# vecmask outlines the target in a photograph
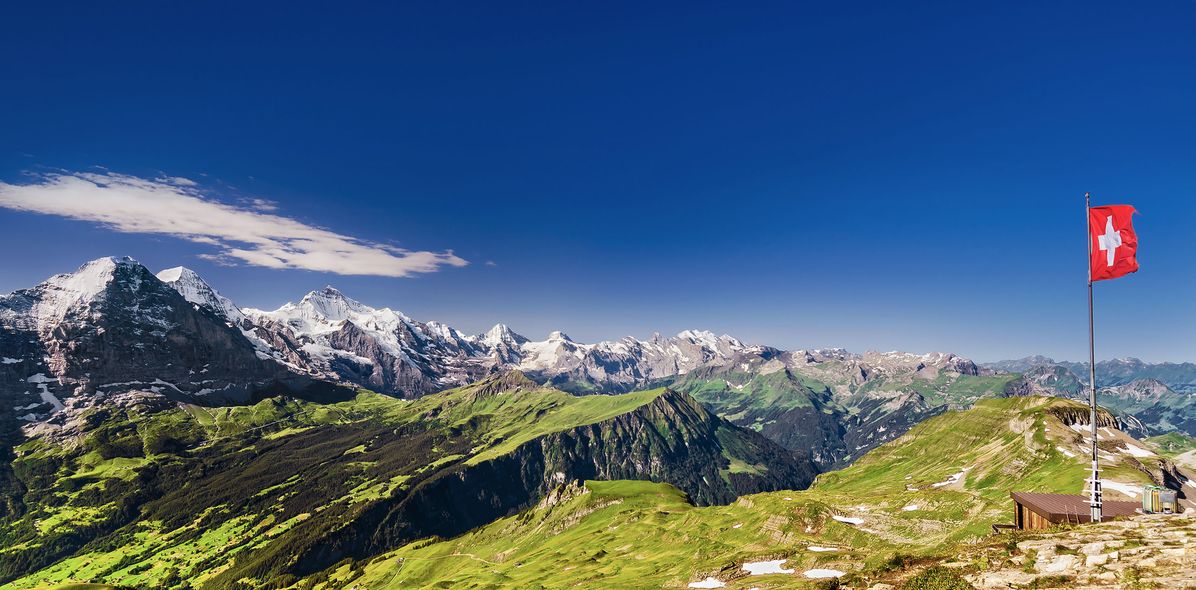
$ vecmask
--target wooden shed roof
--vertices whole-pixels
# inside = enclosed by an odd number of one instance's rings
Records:
[[[1011,492],[1014,501],[1023,505],[1053,522],[1089,522],[1090,518],[1089,497],[1080,495],[1021,492]],[[1114,501],[1104,500],[1102,504],[1102,513],[1105,518],[1122,518],[1134,515],[1140,506],[1138,502]]]

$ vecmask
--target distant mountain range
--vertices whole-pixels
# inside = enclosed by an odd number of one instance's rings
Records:
[[[1097,403],[1116,413],[1123,421],[1123,430],[1142,437],[1176,431],[1196,435],[1196,392],[1189,383],[1194,379],[1187,372],[1189,367],[1196,372],[1196,365],[1167,363],[1149,364],[1136,359],[1119,359],[1097,363]],[[1013,395],[1049,395],[1084,400],[1089,398],[1089,367],[1087,363],[1056,363],[1044,357],[1034,357],[1033,362],[1004,361],[997,370],[1020,369],[1020,377],[1010,384],[1009,393]],[[1169,383],[1157,378],[1165,377]]]
[[[1151,379],[1164,383],[1172,390],[1183,393],[1196,393],[1196,363],[1189,362],[1179,363],[1149,363],[1136,358],[1122,358],[1096,362],[1097,384],[1101,387],[1111,387],[1128,384],[1134,381],[1145,379]],[[1089,367],[1088,362],[1057,361],[1044,356],[1031,356],[1020,359],[981,364],[986,369],[1015,373],[1023,373],[1043,367],[1064,367],[1081,378],[1084,383],[1088,383]]]
[[[543,384],[574,393],[620,393],[663,384],[690,394],[736,424],[754,429],[791,450],[811,453],[822,470],[842,465],[930,416],[952,408],[964,408],[983,397],[1042,394],[1082,398],[1077,371],[1087,367],[1039,357],[981,365],[952,353],[850,352],[840,349],[785,351],[695,329],[641,340],[630,337],[592,344],[578,343],[559,330],[536,342],[500,323],[483,334],[466,335],[440,321],[418,321],[392,309],[370,307],[329,286],[272,311],[241,308],[189,269],[177,267],[154,274],[130,258],[103,258],[24,290],[0,297],[0,395],[7,400],[0,415],[12,440],[18,426],[66,420],[53,414],[64,407],[78,414],[104,396],[139,389],[207,405],[241,403],[279,392],[312,395],[326,382],[362,387],[397,397],[415,398],[516,369]],[[1126,416],[1128,429],[1138,434],[1159,434],[1173,428],[1196,434],[1190,407],[1196,376],[1194,364],[1150,364],[1130,359],[1097,363],[1103,401]],[[1135,394],[1153,386],[1158,395]]]
[[[102,258],[30,289],[0,297],[0,324],[6,328],[0,347],[0,395],[5,396],[10,438],[21,423],[34,430],[61,425],[106,398],[128,391],[145,391],[207,405],[243,403],[274,393],[299,394],[326,382],[348,384],[404,398],[415,398],[517,369],[538,382],[574,393],[617,393],[650,386],[673,384],[682,391],[693,392],[738,424],[756,429],[796,452],[812,452],[823,469],[843,462],[946,407],[941,403],[928,403],[920,392],[880,386],[938,379],[945,386],[961,377],[977,376],[979,370],[970,360],[951,354],[866,353],[860,356],[841,350],[783,351],[701,331],[588,344],[575,342],[562,332],[552,332],[544,341],[533,341],[500,324],[483,334],[465,335],[444,323],[418,321],[392,309],[369,307],[328,286],[272,311],[241,309],[189,269],[178,267],[154,274],[130,258]],[[717,392],[748,388],[741,410],[733,410]]]
[[[486,375],[516,369],[536,379],[574,391],[625,392],[656,378],[684,373],[710,361],[726,361],[741,351],[755,350],[728,336],[718,337],[708,332],[686,331],[668,339],[658,335],[645,342],[629,337],[618,341],[584,344],[573,341],[564,332],[554,331],[543,341],[532,341],[499,323],[482,335],[466,335],[447,325],[436,321],[420,322],[389,308],[373,308],[350,298],[331,286],[308,294],[273,311],[239,308],[188,269],[180,267],[161,272],[157,276],[192,303],[239,327],[260,351],[292,369],[309,374],[341,380],[392,395],[411,398],[474,381]]]

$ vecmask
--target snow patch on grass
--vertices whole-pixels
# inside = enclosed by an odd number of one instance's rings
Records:
[[[1137,458],[1152,457],[1156,454],[1135,445],[1127,444],[1119,449],[1122,453],[1131,455]]]
[[[1111,489],[1132,497],[1139,497],[1142,492],[1142,486],[1137,484],[1131,484],[1114,481],[1112,480],[1100,479],[1102,488]]]
[[[855,525],[859,525],[863,523],[863,519],[854,517],[846,517],[835,515],[833,517],[834,520],[845,523]]]
[[[845,572],[839,570],[829,569],[812,569],[804,572],[803,574],[806,578],[815,579],[837,578],[845,575]]]
[[[780,574],[791,574],[796,571],[793,569],[786,569],[781,566],[788,560],[783,559],[767,561],[743,563],[742,569],[751,575]]]
[[[936,488],[956,484],[965,476],[967,471],[971,469],[971,467],[964,467],[958,472],[949,476],[946,480],[936,483],[930,485]]]
[[[714,577],[708,577],[704,580],[687,584],[689,588],[709,589],[716,588],[722,588],[726,586],[726,583]]]

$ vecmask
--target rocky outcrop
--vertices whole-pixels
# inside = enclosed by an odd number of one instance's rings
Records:
[[[1068,404],[1055,404],[1047,410],[1066,426],[1082,425],[1091,425],[1091,413],[1090,409]],[[1115,416],[1103,408],[1098,408],[1096,414],[1097,428],[1118,428],[1118,422]]]
[[[967,574],[967,581],[980,590],[1020,587],[1145,588],[1183,588],[1189,585],[1196,567],[1196,520],[1190,514],[1182,516],[1142,515],[1130,519],[1083,526],[1061,531],[1039,533],[1026,540],[1017,541],[1013,551],[996,547],[980,550],[991,565],[980,572]],[[963,554],[960,561],[975,557]]]

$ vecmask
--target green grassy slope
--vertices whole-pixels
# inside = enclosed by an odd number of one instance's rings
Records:
[[[1164,435],[1156,436],[1145,439],[1145,441],[1160,453],[1169,457],[1173,457],[1191,451],[1196,450],[1196,438],[1179,432],[1173,432]]]
[[[865,559],[890,545],[849,524],[833,520],[833,510],[813,495],[799,492],[779,492],[751,495],[729,506],[694,508],[673,486],[643,482],[587,482],[583,492],[566,493],[563,503],[543,505],[514,517],[507,518],[450,541],[412,544],[365,564],[348,564],[305,582],[298,587],[331,588],[447,588],[685,587],[688,582],[709,576],[724,577],[744,561],[789,558],[788,567],[846,567],[845,563]],[[772,576],[772,584],[753,579],[751,585],[767,589],[792,580]],[[810,551],[811,541],[839,549],[833,552]]]
[[[746,495],[730,506],[693,508],[670,486],[637,482],[586,482],[586,490],[566,490],[560,499],[450,540],[412,543],[368,562],[345,564],[302,582],[301,588],[479,588],[654,587],[677,588],[713,576],[733,588],[810,587],[801,574],[810,569],[835,569],[866,578],[898,563],[897,555],[944,556],[960,545],[986,537],[992,523],[1011,521],[1011,490],[1080,493],[1088,466],[1079,452],[1083,436],[1065,423],[1086,412],[1080,404],[1053,398],[1008,398],[979,401],[974,408],[933,417],[898,439],[877,448],[843,471],[822,474],[810,490]],[[1106,464],[1105,478],[1128,484],[1150,481],[1133,455],[1117,453]],[[780,559],[796,573],[747,576],[742,563]]]
[[[25,515],[0,521],[0,573],[18,571],[44,560],[45,568],[2,587],[26,588],[48,583],[95,581],[137,586],[188,579],[197,586],[217,576],[235,556],[266,551],[273,542],[286,545],[326,533],[336,522],[353,518],[375,502],[401,492],[443,469],[496,457],[537,436],[607,419],[652,402],[662,391],[582,399],[527,383],[485,382],[412,402],[362,391],[351,401],[323,405],[274,397],[250,406],[222,407],[137,405],[95,412],[82,436],[66,441],[31,440],[20,447],[14,468],[27,486]]]
[[[754,434],[725,424],[681,394],[660,389],[614,396],[578,397],[538,386],[516,373],[412,401],[400,400],[361,390],[353,400],[321,404],[273,397],[250,406],[223,408],[177,405],[153,399],[97,411],[79,434],[59,439],[35,439],[22,446],[13,467],[28,490],[22,499],[27,512],[0,520],[0,588],[35,588],[53,584],[102,583],[135,587],[269,588],[285,585],[343,559],[361,559],[428,534],[457,534],[531,504],[556,472],[605,473],[675,482],[699,501],[728,501],[740,493],[807,483],[814,476],[780,448]]]
[[[908,506],[917,506],[910,514],[929,512],[938,520],[954,524],[926,537],[926,541],[949,543],[985,534],[993,522],[1011,521],[1008,494],[1013,490],[1081,494],[1088,469],[1082,435],[1062,422],[1060,415],[1086,416],[1087,409],[1078,403],[1057,398],[1024,397],[980,400],[970,410],[947,413],[918,425],[896,441],[878,447],[846,469],[821,475],[814,487],[817,491],[856,497],[873,497],[890,512]],[[1102,467],[1102,478],[1134,485],[1149,482],[1140,462],[1132,456],[1115,451]],[[1109,499],[1118,499],[1116,491],[1108,489]],[[958,482],[944,485],[959,473]]]
[[[734,421],[742,419],[752,412],[766,407],[773,413],[799,408],[812,408],[829,400],[830,392],[825,385],[787,370],[768,372],[741,370],[737,367],[704,367],[676,378],[670,385],[673,389],[688,393],[726,418]],[[762,428],[761,420],[746,425],[758,430]]]

